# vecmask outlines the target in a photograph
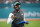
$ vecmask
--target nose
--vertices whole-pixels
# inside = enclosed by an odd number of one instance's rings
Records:
[[[20,5],[17,5],[17,7],[20,7]]]

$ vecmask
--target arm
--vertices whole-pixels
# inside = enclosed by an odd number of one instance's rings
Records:
[[[11,24],[14,19],[11,17],[15,16],[11,13],[10,12],[7,22],[7,24]]]

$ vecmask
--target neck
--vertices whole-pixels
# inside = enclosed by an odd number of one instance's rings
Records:
[[[18,12],[21,10],[16,10]]]

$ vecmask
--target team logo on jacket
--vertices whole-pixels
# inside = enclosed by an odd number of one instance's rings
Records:
[[[21,15],[23,15],[22,13]]]

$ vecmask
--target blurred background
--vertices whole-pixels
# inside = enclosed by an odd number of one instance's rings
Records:
[[[27,26],[26,25],[24,26],[29,27],[30,24],[30,27],[40,27],[39,23],[40,25],[40,0],[0,0],[0,21],[5,21],[7,20],[10,13],[12,12],[14,8],[13,7],[14,2],[16,2],[16,1],[21,3],[21,5],[20,9],[23,10],[24,10],[25,15],[25,19],[27,19],[29,22],[31,19],[31,23]],[[8,27],[10,26],[7,26],[7,24],[6,22],[1,23],[3,22],[0,23],[1,24],[0,27],[2,27],[4,26],[4,27]],[[3,26],[1,25],[4,24],[6,25],[6,26],[3,25]],[[29,19],[30,20],[28,20],[28,19]],[[32,26],[32,24],[33,24],[33,25]]]
[[[24,13],[25,11],[25,18],[29,18],[27,19],[32,18],[40,18],[40,0],[0,0],[0,18],[2,19],[6,18],[4,19],[7,19],[9,15],[9,13],[11,13],[14,8],[13,7],[13,3],[17,1],[21,3],[21,5],[20,9],[25,10]]]

